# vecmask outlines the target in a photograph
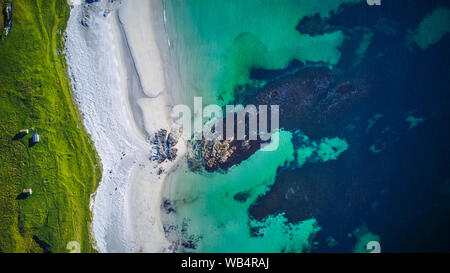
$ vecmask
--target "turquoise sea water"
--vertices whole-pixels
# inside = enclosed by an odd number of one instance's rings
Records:
[[[370,89],[368,98],[340,117],[342,124],[328,127],[326,133],[308,136],[299,131],[280,131],[280,148],[271,152],[260,150],[246,160],[223,173],[195,173],[189,170],[185,161],[169,176],[165,185],[163,211],[165,218],[164,227],[175,244],[174,251],[215,252],[292,252],[312,251],[325,252],[344,251],[367,252],[366,243],[379,240],[383,252],[448,250],[448,162],[448,140],[450,133],[447,125],[450,115],[448,84],[449,1],[415,1],[405,6],[401,1],[385,1],[381,7],[370,7],[363,1],[357,4],[347,5],[336,14],[331,14],[345,1],[329,0],[243,0],[239,1],[165,0],[168,32],[172,48],[171,54],[181,80],[179,102],[192,105],[194,96],[202,96],[204,104],[233,102],[247,88],[237,88],[245,84],[265,84],[253,80],[274,77],[293,60],[318,63],[332,67],[334,72],[369,81]],[[325,20],[326,30],[320,29],[320,21],[302,20],[318,13]],[[302,32],[314,35],[301,34],[295,29],[300,22],[305,22]]]
[[[292,141],[293,133],[281,130],[276,136],[279,140],[280,146],[275,150],[268,146],[260,150],[246,161],[233,167],[225,173],[215,173],[211,174],[190,172],[185,161],[176,172],[169,176],[166,182],[166,195],[170,200],[176,212],[173,219],[176,226],[181,227],[176,233],[177,237],[195,244],[196,250],[203,252],[301,252],[310,249],[312,243],[313,235],[321,229],[317,221],[313,218],[295,223],[289,223],[283,213],[272,214],[261,221],[249,217],[248,210],[258,197],[265,194],[274,183],[278,168],[288,166],[292,168],[300,168],[306,161],[313,162],[324,162],[337,159],[348,147],[347,141],[337,138],[331,139],[325,138],[318,143],[309,141],[309,138],[296,131],[298,137],[303,138],[305,144],[295,151]]]
[[[302,17],[317,14],[326,17],[344,2],[359,2],[340,0],[255,0],[233,1],[226,0],[208,1],[166,1],[167,23],[172,52],[181,80],[182,96],[180,101],[192,106],[193,96],[203,96],[203,104],[216,104],[223,105],[233,100],[236,95],[235,88],[239,85],[251,83],[249,77],[251,68],[283,69],[294,59],[301,61],[324,62],[331,66],[337,63],[341,55],[339,49],[345,38],[341,30],[313,37],[301,34],[295,29]],[[196,245],[195,249],[189,246],[186,251],[214,252],[301,252],[310,249],[315,234],[320,228],[319,223],[313,218],[296,223],[289,223],[282,213],[270,215],[260,222],[251,218],[248,213],[249,208],[259,196],[264,195],[274,183],[278,168],[290,164],[301,165],[312,157],[319,161],[335,160],[348,146],[346,142],[333,136],[296,151],[292,143],[292,132],[280,131],[280,147],[271,153],[261,150],[239,165],[232,168],[226,173],[192,173],[185,162],[167,178],[165,194],[176,212],[166,224],[178,227],[177,236]]]
[[[234,94],[233,90],[237,85],[248,83],[251,68],[283,69],[294,59],[302,61],[321,61],[331,64],[336,64],[340,57],[339,47],[344,39],[344,34],[340,31],[315,36],[303,35],[296,30],[299,20],[305,16],[311,16],[318,13],[325,18],[338,8],[344,2],[359,2],[359,0],[258,0],[229,1],[225,0],[207,1],[197,0],[189,1],[175,0],[166,2],[168,32],[172,47],[174,56],[182,82],[182,91],[185,102],[191,102],[193,95],[202,96],[205,104],[221,102],[226,103],[233,99]]]
[[[294,161],[294,150],[291,140],[291,133],[281,131],[280,136],[280,147],[274,152],[259,151],[248,160],[230,169],[227,173],[201,174],[190,172],[185,164],[167,180],[167,184],[173,185],[169,188],[171,200],[175,204],[177,224],[182,226],[183,222],[188,225],[184,234],[180,234],[185,241],[191,235],[199,251],[212,252],[279,252],[283,250],[291,252],[300,251],[309,245],[309,236],[319,229],[317,222],[313,219],[296,224],[288,224],[286,218],[281,214],[274,215],[261,222],[249,219],[247,210],[260,194],[264,194],[274,182],[277,168]],[[249,231],[254,228],[254,235]]]

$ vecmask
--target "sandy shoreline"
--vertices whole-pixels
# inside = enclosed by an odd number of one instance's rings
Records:
[[[92,204],[93,214],[92,232],[96,242],[97,249],[101,252],[168,252],[170,244],[165,236],[161,219],[161,191],[166,176],[177,162],[158,164],[149,160],[152,147],[147,137],[162,128],[169,129],[171,125],[169,114],[171,98],[173,93],[169,84],[172,73],[169,71],[167,38],[165,40],[163,8],[162,1],[130,0],[122,3],[102,1],[92,5],[77,5],[72,9],[67,31],[66,53],[75,96],[83,115],[84,123],[94,142],[103,166],[103,177]],[[177,147],[180,151],[178,158],[182,158],[184,143],[180,142]],[[161,166],[166,171],[158,176],[158,170]],[[104,17],[105,11],[110,15]]]

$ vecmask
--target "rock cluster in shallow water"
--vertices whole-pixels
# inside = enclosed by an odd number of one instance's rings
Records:
[[[297,72],[277,79],[261,88],[256,94],[249,95],[243,99],[243,105],[279,105],[280,128],[284,130],[293,131],[300,129],[314,138],[326,136],[331,127],[339,126],[339,117],[353,105],[367,94],[368,86],[364,81],[339,75],[327,67],[308,67]],[[190,142],[190,151],[188,155],[188,162],[191,170],[196,171],[204,169],[209,172],[220,171],[225,171],[247,159],[261,148],[262,140],[244,140],[228,139],[222,140],[218,139],[214,141],[208,140],[194,140]],[[248,132],[248,122],[245,126]]]

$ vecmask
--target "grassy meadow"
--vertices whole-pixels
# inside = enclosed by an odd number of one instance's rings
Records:
[[[93,252],[93,242],[89,231],[92,216],[89,207],[90,197],[98,185],[101,175],[101,167],[93,145],[83,127],[80,115],[72,98],[64,55],[57,52],[64,49],[63,37],[70,11],[66,0],[13,0],[13,24],[10,34],[0,42],[0,252],[68,252],[66,247],[69,242],[76,241],[80,243],[82,252]],[[33,146],[29,142],[34,133],[39,133],[41,142]],[[27,188],[31,188],[34,193],[26,198],[20,193]],[[23,137],[17,135],[20,129],[29,129],[30,133]],[[0,0],[0,4],[4,6],[5,0]]]

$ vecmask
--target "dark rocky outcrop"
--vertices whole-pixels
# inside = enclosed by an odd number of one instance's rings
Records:
[[[263,87],[254,94],[243,98],[243,105],[279,105],[280,128],[291,131],[300,129],[310,136],[315,137],[326,134],[328,129],[339,124],[338,119],[352,104],[364,97],[368,90],[368,85],[362,80],[349,79],[340,75],[326,67],[309,67],[277,79]],[[232,139],[210,141],[212,140],[191,141],[188,156],[188,163],[192,170],[199,170],[203,167],[210,172],[222,170],[226,170],[248,158],[261,148],[262,140],[238,140]],[[248,135],[248,122],[245,129]]]
[[[169,133],[166,129],[161,129],[154,135],[153,142],[154,145],[151,158],[150,159],[159,163],[163,163],[167,160],[172,161],[176,159],[177,154],[178,150],[174,147],[177,145],[180,135],[179,131],[173,131]]]
[[[326,20],[322,19],[322,17],[318,14],[316,14],[312,16],[306,16],[300,20],[300,21],[296,27],[296,30],[300,32],[302,34],[306,34],[312,36],[322,35],[326,33],[330,33],[336,30],[336,28],[328,24]]]

